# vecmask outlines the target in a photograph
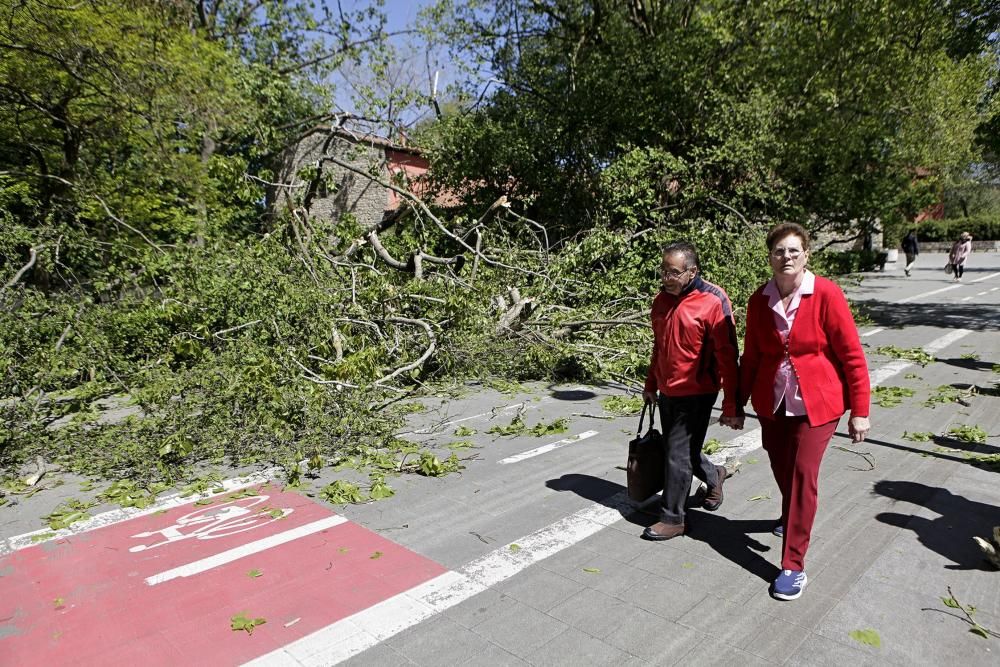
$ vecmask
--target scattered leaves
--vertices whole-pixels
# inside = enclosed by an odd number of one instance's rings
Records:
[[[453,434],[457,437],[466,437],[471,436],[477,433],[477,430],[466,426],[460,426],[454,430]]]
[[[537,437],[542,437],[546,435],[563,433],[567,431],[569,423],[567,418],[558,418],[547,424],[540,422],[530,429],[529,433]]]
[[[641,411],[643,404],[643,400],[642,396],[637,396],[633,397],[616,395],[607,397],[601,400],[601,404],[605,412],[621,416],[626,416],[636,414]]]
[[[319,492],[321,498],[333,504],[342,504],[363,503],[365,499],[358,486],[349,482],[342,480],[337,480],[322,488]]]
[[[509,425],[503,426],[497,424],[487,430],[487,433],[503,436],[516,436],[524,434],[526,430],[526,427],[523,420],[520,416],[516,416],[512,420]]]
[[[857,642],[877,648],[881,648],[881,639],[879,633],[873,629],[865,629],[861,630],[853,630],[849,632],[849,636]]]
[[[903,438],[910,441],[917,442],[927,442],[932,440],[935,435],[931,432],[912,432],[904,431]]]
[[[977,425],[960,425],[954,426],[949,429],[948,433],[957,439],[964,442],[978,444],[986,444],[987,433]]]
[[[252,635],[255,627],[266,623],[266,619],[261,617],[253,618],[248,617],[245,612],[241,612],[231,618],[231,631],[246,631],[248,635]]]
[[[924,366],[935,361],[934,356],[919,348],[900,348],[894,345],[876,347],[874,353],[913,362],[918,364]]]
[[[724,445],[718,438],[712,438],[703,444],[703,453],[707,455],[711,455],[717,452],[722,449]]]
[[[903,397],[910,397],[914,395],[914,390],[909,388],[894,386],[876,386],[872,392],[872,400],[881,407],[894,407],[900,405]]]

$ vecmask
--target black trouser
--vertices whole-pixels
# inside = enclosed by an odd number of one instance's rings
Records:
[[[954,264],[954,271],[955,277],[959,279],[963,276],[964,272],[964,264]]]
[[[684,522],[685,506],[691,487],[692,474],[713,488],[719,482],[716,468],[703,453],[702,448],[718,393],[679,397],[659,396],[659,405],[662,431],[664,436],[665,456],[664,490],[661,496],[661,521],[671,524],[680,524]]]

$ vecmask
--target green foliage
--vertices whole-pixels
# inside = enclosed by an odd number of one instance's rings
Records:
[[[902,348],[892,345],[880,346],[875,349],[874,353],[917,363],[922,366],[932,363],[935,359],[932,355],[919,348]]]
[[[615,395],[602,399],[601,404],[605,412],[621,416],[633,415],[641,411],[643,404],[643,398],[640,396],[625,396]]]
[[[365,500],[357,485],[341,480],[337,480],[322,488],[319,492],[321,498],[333,504],[342,504],[363,503]]]
[[[881,637],[877,631],[869,628],[870,629],[854,630],[850,631],[848,634],[852,639],[860,643],[877,648],[881,648]]]
[[[462,467],[455,453],[451,454],[446,460],[442,461],[436,457],[433,453],[425,451],[420,453],[419,460],[417,463],[417,472],[422,475],[430,477],[434,477],[445,476],[453,472],[458,472]]]
[[[705,442],[702,449],[703,453],[707,455],[711,455],[717,452],[722,449],[724,445],[719,439],[715,438],[711,438]]]
[[[522,435],[527,430],[522,418],[519,415],[514,417],[508,425],[495,425],[486,431],[488,433],[503,436],[515,436]]]
[[[95,505],[95,502],[86,503],[75,499],[69,499],[58,506],[49,514],[43,518],[50,529],[55,530],[66,528],[75,523],[91,517],[86,510]]]
[[[976,425],[958,425],[950,428],[948,433],[963,442],[978,444],[985,444],[987,436],[987,434],[983,429]]]
[[[920,241],[933,242],[933,241],[954,242],[962,232],[969,232],[976,240],[1000,240],[1000,216],[997,211],[970,217],[966,217],[941,220],[925,220],[920,223],[918,229],[918,237]]]
[[[476,429],[464,426],[460,426],[454,430],[453,434],[457,437],[465,437],[473,435],[477,433]]]
[[[567,418],[558,418],[549,423],[540,422],[527,431],[536,437],[541,437],[546,435],[563,433],[568,430],[569,422]]]
[[[966,392],[950,385],[940,385],[933,394],[924,401],[924,405],[928,407],[936,407],[937,404],[942,404],[956,402],[961,402]]]
[[[934,434],[930,432],[912,432],[904,431],[903,437],[904,439],[916,442],[927,442],[933,440]]]
[[[241,612],[231,617],[231,631],[245,631],[248,635],[252,635],[255,628],[258,626],[266,623],[266,619],[262,617],[252,617],[247,615],[247,612]]]
[[[909,388],[892,386],[877,386],[872,391],[872,397],[874,402],[881,407],[895,407],[901,404],[903,397],[910,397],[914,395],[914,390]]]

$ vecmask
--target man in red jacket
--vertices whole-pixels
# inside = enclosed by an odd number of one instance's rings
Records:
[[[711,463],[701,450],[720,387],[724,393],[720,423],[737,429],[743,426],[742,408],[737,404],[738,352],[736,333],[730,301],[723,289],[699,277],[697,250],[691,243],[679,242],[665,247],[661,267],[661,290],[654,300],[651,313],[654,341],[649,370],[644,389],[644,399],[648,404],[658,400],[665,445],[665,486],[662,494],[660,521],[644,531],[643,538],[663,541],[685,533],[685,504],[690,490],[692,473],[709,486],[703,505],[706,510],[715,511],[721,506],[726,469]]]

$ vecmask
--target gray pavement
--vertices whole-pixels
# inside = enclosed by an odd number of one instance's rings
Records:
[[[624,500],[626,448],[636,428],[636,417],[606,419],[602,398],[625,394],[627,388],[532,385],[507,394],[474,385],[456,398],[423,399],[404,438],[421,442],[446,458],[451,442],[471,440],[475,448],[457,450],[465,469],[443,478],[391,477],[396,496],[373,503],[336,508],[346,517],[441,564],[477,587],[460,596],[431,598],[434,613],[371,615],[357,621],[360,632],[375,638],[310,664],[392,665],[757,665],[930,664],[997,665],[1000,639],[973,635],[963,613],[942,604],[950,588],[959,602],[976,607],[975,620],[1000,633],[1000,572],[987,566],[971,537],[987,537],[1000,521],[1000,461],[990,467],[984,456],[1000,457],[1000,372],[1000,255],[974,253],[964,283],[955,286],[943,272],[944,255],[921,255],[910,279],[898,267],[867,275],[846,289],[872,320],[860,328],[873,375],[883,385],[914,390],[895,407],[873,407],[871,437],[852,447],[843,422],[821,470],[819,510],[806,566],[811,581],[801,600],[780,603],[768,596],[768,584],[777,575],[781,542],[769,532],[780,511],[780,498],[763,451],[754,446],[752,418],[742,435],[714,424],[707,435],[728,444],[714,457],[734,470],[720,512],[690,511],[690,535],[658,544],[638,538],[656,517]],[[38,528],[37,516],[78,489],[71,483],[24,501],[17,513],[6,510],[0,519],[0,538]],[[558,435],[509,437],[486,433],[491,426],[508,424],[519,413],[528,427],[565,417],[569,431]],[[905,364],[885,353],[884,346],[934,348],[937,360],[924,367]],[[966,444],[948,433],[952,427],[975,425],[989,433],[985,444]],[[961,402],[927,402],[947,395],[942,386],[962,392]],[[325,471],[313,488],[350,473]],[[929,441],[904,439],[904,431],[933,433]],[[851,634],[868,630],[879,645],[864,644]],[[455,435],[459,426],[477,431],[470,435]],[[281,664],[299,664],[287,655]]]
[[[435,433],[408,435],[439,447],[458,439],[472,439],[477,445],[462,474],[440,479],[399,479],[394,499],[342,510],[347,516],[454,570],[592,505],[619,508],[619,520],[524,568],[466,600],[405,629],[349,659],[346,664],[496,665],[936,664],[996,665],[1000,639],[975,636],[960,611],[943,605],[949,586],[960,603],[974,605],[976,622],[1000,632],[1000,573],[986,565],[971,536],[987,536],[1000,521],[1000,464],[990,469],[970,457],[1000,454],[1000,404],[994,367],[1000,360],[1000,255],[974,254],[963,284],[954,287],[942,271],[945,257],[922,255],[910,279],[898,268],[868,275],[848,293],[866,304],[873,323],[860,327],[872,370],[899,368],[881,384],[915,391],[895,407],[874,407],[870,440],[852,447],[842,427],[826,457],[821,474],[819,510],[807,563],[810,584],[801,600],[777,602],[767,594],[779,562],[780,540],[768,531],[780,512],[780,499],[763,451],[741,448],[719,453],[738,473],[726,483],[726,501],[718,513],[690,511],[691,535],[659,544],[638,539],[655,517],[623,502],[625,445],[634,431],[634,418],[603,420],[580,415],[602,415],[601,397],[623,393],[622,387],[534,387],[513,397],[478,391],[420,414],[416,429],[438,423]],[[570,435],[596,429],[597,435],[505,466],[498,461],[560,438],[500,437],[484,434],[491,424],[507,424],[514,410],[468,418],[523,401],[527,425],[564,416],[571,420]],[[931,365],[905,367],[877,347],[922,347],[950,335]],[[972,446],[947,435],[951,426],[977,425],[990,434],[986,444]],[[944,385],[979,391],[960,402],[925,404]],[[466,438],[454,437],[454,418],[479,432]],[[861,643],[851,633],[872,629],[880,645]],[[735,432],[714,425],[708,436],[732,442]],[[904,439],[904,432],[934,433],[927,443]]]

